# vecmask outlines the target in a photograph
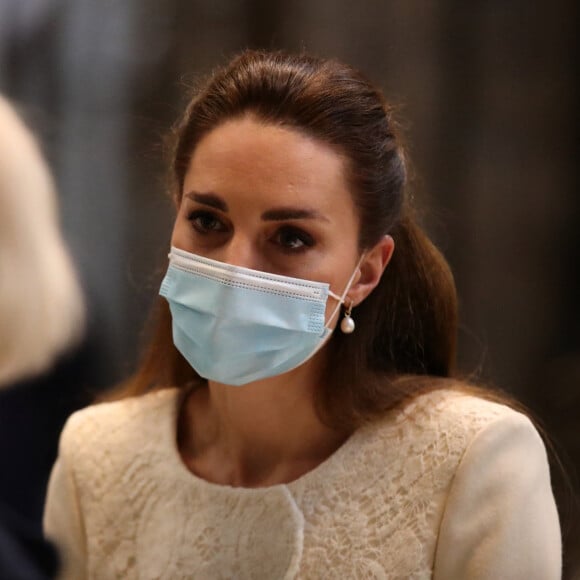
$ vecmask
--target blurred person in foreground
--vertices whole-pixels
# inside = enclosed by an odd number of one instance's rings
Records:
[[[259,579],[324,578],[379,578],[455,580],[556,580],[561,575],[561,539],[545,446],[530,420],[503,398],[464,382],[454,369],[457,316],[455,286],[448,265],[416,221],[406,181],[406,158],[392,110],[380,91],[351,66],[306,55],[246,51],[219,70],[194,95],[177,128],[172,160],[176,214],[157,325],[142,365],[129,382],[123,399],[95,405],[76,413],[66,424],[48,490],[45,529],[63,552],[63,578],[144,579],[216,578]]]
[[[3,451],[0,457],[0,578],[9,580],[50,578],[56,574],[58,558],[54,548],[43,540],[39,518],[34,517],[35,506],[19,504],[13,491],[18,484],[27,489],[38,470],[34,448],[28,453],[17,423],[23,423],[22,432],[31,437],[30,446],[43,447],[43,440],[51,435],[43,431],[43,421],[38,424],[29,419],[28,412],[34,417],[50,414],[51,406],[45,406],[27,392],[24,386],[50,373],[59,359],[79,342],[83,335],[85,313],[83,296],[60,230],[54,186],[49,170],[35,139],[7,100],[0,96],[0,391],[0,447]],[[3,452],[14,449],[13,456],[19,456],[20,468]],[[35,498],[27,498],[32,505]],[[46,482],[37,482],[40,488]]]

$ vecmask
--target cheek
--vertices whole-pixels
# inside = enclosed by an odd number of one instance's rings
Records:
[[[186,199],[181,199],[177,204],[175,218],[171,235],[171,244],[187,251],[192,251],[194,239],[192,223],[189,218],[193,208],[190,202]]]
[[[178,247],[180,247],[180,235],[179,230],[176,223],[174,225],[171,236],[171,246]]]
[[[188,227],[189,226],[189,222],[178,215],[172,230],[171,239],[171,245],[178,248],[188,251],[190,251],[191,247],[191,238]]]

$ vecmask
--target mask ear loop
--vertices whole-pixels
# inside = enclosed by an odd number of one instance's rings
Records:
[[[326,330],[330,331],[329,325],[340,310],[340,306],[342,305],[351,286],[362,261],[366,253],[363,253],[360,258],[341,296],[338,296],[329,289],[328,295],[333,297],[338,301],[337,305],[331,315],[328,322],[325,326]],[[331,336],[332,332],[328,332],[322,339],[314,350],[301,364],[303,364],[310,359],[324,346]]]
[[[351,286],[362,262],[362,261],[366,254],[366,252],[364,252],[359,259],[355,268],[347,283],[343,292],[340,296],[329,290],[329,295],[336,299],[338,302],[329,319],[325,326],[328,330],[330,325],[335,317],[339,312],[341,305],[344,304],[347,295],[351,288]],[[352,301],[350,306],[352,309]]]

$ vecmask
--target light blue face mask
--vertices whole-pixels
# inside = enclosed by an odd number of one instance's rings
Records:
[[[354,279],[358,264],[341,297],[330,291],[328,284],[281,276],[230,265],[173,248],[169,255],[170,263],[159,293],[169,302],[173,322],[173,339],[176,347],[200,376],[216,382],[237,386],[292,370],[313,356],[332,334],[331,325]],[[337,300],[337,304],[327,324],[325,320],[326,303],[329,295]]]

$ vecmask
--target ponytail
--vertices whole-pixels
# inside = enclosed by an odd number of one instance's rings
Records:
[[[411,216],[407,214],[401,220],[392,234],[396,242],[396,250],[374,298],[374,304],[369,304],[368,313],[374,317],[375,332],[370,347],[370,367],[382,371],[393,371],[399,374],[424,374],[443,377],[449,377],[454,369],[456,350],[457,316],[457,300],[454,279],[446,260]]]

